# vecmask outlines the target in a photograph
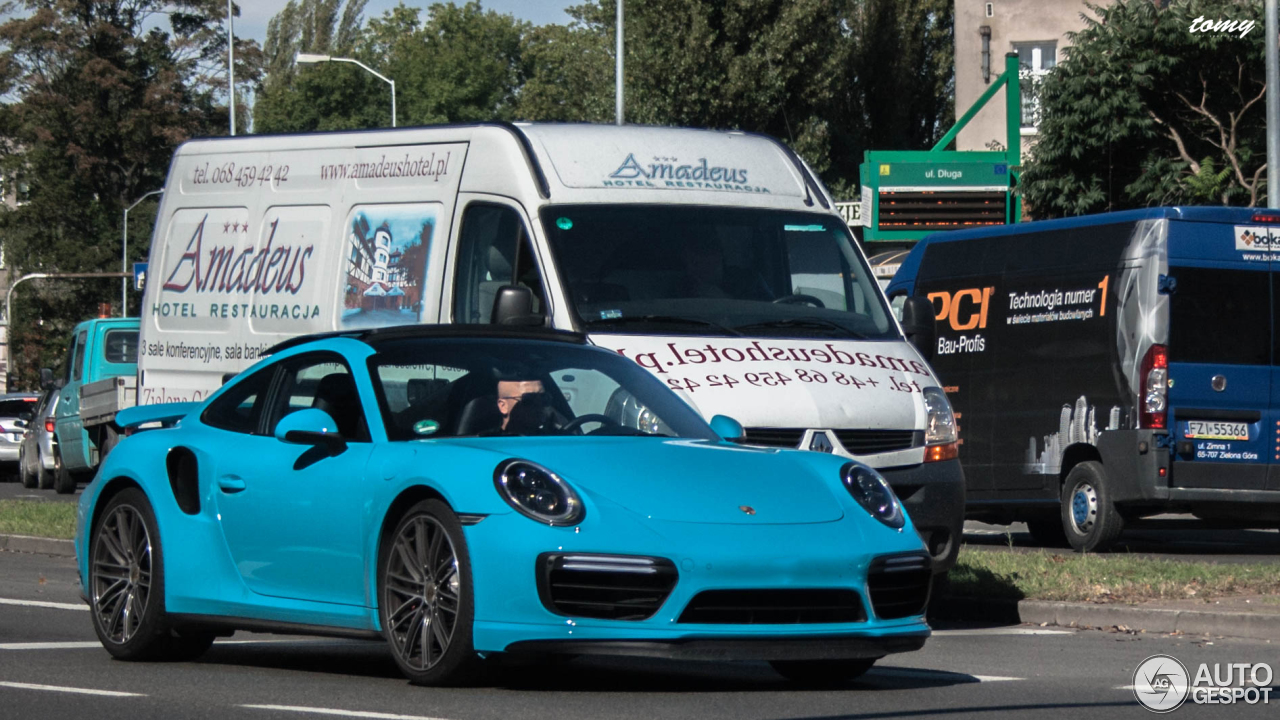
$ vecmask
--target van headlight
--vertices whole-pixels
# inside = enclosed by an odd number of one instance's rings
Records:
[[[905,516],[896,496],[883,476],[869,467],[856,463],[848,463],[841,470],[843,484],[855,501],[872,516],[890,528],[901,529],[905,524]]]
[[[942,389],[937,387],[925,387],[922,392],[924,403],[927,414],[925,436],[925,445],[938,445],[954,443],[958,440],[953,411]]]
[[[554,526],[573,525],[581,521],[585,514],[585,508],[579,496],[568,483],[547,468],[527,460],[509,459],[499,464],[495,470],[494,477],[495,487],[506,502],[522,514],[538,522]]]

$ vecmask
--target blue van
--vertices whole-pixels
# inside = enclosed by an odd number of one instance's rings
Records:
[[[1101,551],[1115,542],[1127,522],[1165,512],[1182,512],[1240,527],[1276,527],[1280,522],[1280,329],[1273,320],[1280,300],[1280,211],[1233,208],[1173,208],[1150,209],[934,234],[916,245],[886,290],[891,300],[914,296],[931,300],[938,325],[931,361],[954,407],[967,492],[966,517],[993,522],[1026,521],[1036,539],[1047,545],[1067,541],[1079,551]]]

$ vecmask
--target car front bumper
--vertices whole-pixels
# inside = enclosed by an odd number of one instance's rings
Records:
[[[579,528],[546,527],[515,513],[491,516],[464,529],[470,553],[476,602],[473,643],[478,652],[538,651],[721,660],[872,658],[921,648],[931,631],[921,614],[892,620],[879,618],[866,581],[872,560],[883,555],[919,554],[923,546],[914,532],[890,530],[866,518],[844,518],[835,522],[794,525],[722,525],[668,522],[622,522],[614,512],[607,532],[589,517]],[[642,620],[615,620],[564,615],[547,608],[537,589],[538,551],[657,557],[671,560],[679,575],[666,599],[652,616]],[[681,622],[681,615],[696,595],[704,590],[835,589],[856,591],[866,613],[860,622],[765,624],[720,624]]]

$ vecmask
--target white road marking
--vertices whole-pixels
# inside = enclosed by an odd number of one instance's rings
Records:
[[[940,670],[903,668],[874,668],[871,673],[881,675],[938,679],[969,678],[976,682],[994,682],[1017,681],[1025,679],[1018,677],[982,675],[972,675],[965,673]]]
[[[45,685],[13,682],[0,682],[0,687],[5,687],[21,689],[59,692],[111,697],[146,697],[146,694],[70,687]]]
[[[441,718],[365,711],[358,711],[302,706],[262,705],[245,704],[239,706],[245,708],[294,712],[347,717],[366,718],[381,720],[442,720]]]
[[[942,630],[934,630],[932,634],[935,637],[962,636],[1011,635],[1051,635],[1072,634],[1076,631],[1041,628],[1002,627],[1004,628],[985,628]]]
[[[101,643],[96,641],[89,642],[84,640],[83,642],[39,642],[17,643],[0,643],[0,650],[42,650],[75,649],[102,648]]]
[[[10,605],[34,607],[79,611],[88,611],[90,607],[86,604],[60,603],[44,601],[24,600],[5,598],[0,598],[0,605]]]

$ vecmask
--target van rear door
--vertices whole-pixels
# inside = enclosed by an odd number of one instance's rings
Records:
[[[1269,467],[1280,453],[1272,448],[1280,438],[1273,395],[1279,389],[1273,377],[1272,266],[1269,254],[1268,227],[1222,223],[1170,221],[1168,275],[1176,283],[1169,297],[1168,386],[1170,435],[1176,444],[1170,487],[1261,490],[1267,486]]]

